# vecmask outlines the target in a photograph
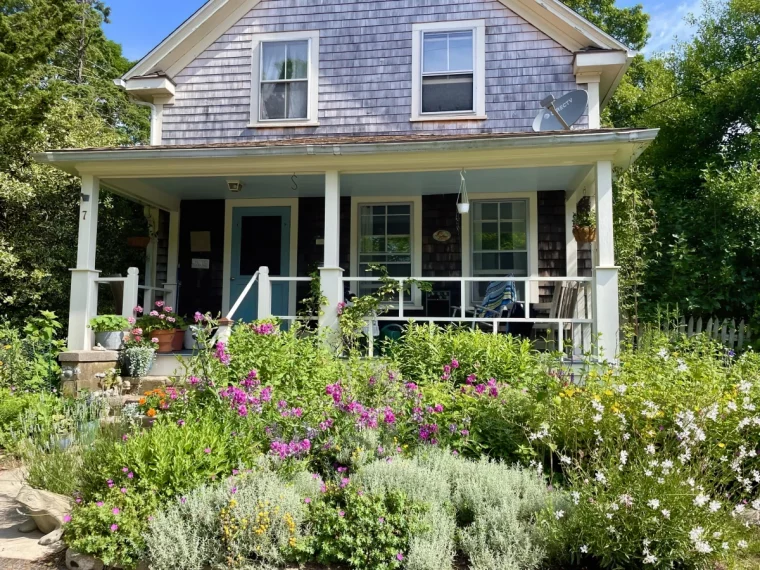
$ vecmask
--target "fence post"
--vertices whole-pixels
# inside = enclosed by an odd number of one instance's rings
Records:
[[[134,313],[134,307],[136,307],[138,303],[139,285],[139,269],[134,267],[130,267],[127,272],[127,276],[124,282],[124,286],[122,304],[122,316],[126,318],[132,317]]]
[[[271,318],[272,316],[272,287],[268,267],[259,267],[258,312],[257,318],[260,320]]]

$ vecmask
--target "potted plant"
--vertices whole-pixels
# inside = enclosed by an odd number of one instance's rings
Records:
[[[143,330],[145,334],[157,339],[159,353],[169,353],[173,350],[172,346],[176,332],[175,326],[177,321],[177,316],[173,312],[172,308],[165,305],[164,301],[156,301],[154,309],[145,315],[141,307],[136,307],[136,312],[143,313],[137,320],[137,327]]]
[[[185,338],[185,332],[188,328],[186,320],[181,316],[172,313],[172,318],[174,318],[175,332],[172,345],[172,351],[178,352],[182,350]],[[166,308],[170,311],[171,307]]]
[[[143,249],[147,248],[151,240],[151,236],[132,236],[127,238],[127,242],[128,246],[134,248]]]
[[[158,345],[157,338],[153,337],[147,337],[144,333],[143,329],[138,326],[130,331],[125,340],[124,361],[124,368],[130,377],[137,378],[143,377],[148,374],[154,363],[156,350]]]
[[[582,243],[590,243],[596,241],[596,221],[593,213],[589,209],[584,211],[578,211],[573,214],[573,234],[577,242]]]
[[[102,315],[91,319],[89,325],[95,335],[95,342],[107,350],[120,350],[122,346],[124,338],[124,331],[128,329],[129,324],[126,318],[118,315]]]

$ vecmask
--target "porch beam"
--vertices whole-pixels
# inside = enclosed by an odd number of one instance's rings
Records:
[[[598,161],[595,166],[596,209],[597,227],[597,263],[594,269],[593,282],[593,316],[595,324],[594,332],[597,337],[598,356],[610,361],[616,361],[619,353],[619,341],[620,329],[618,278],[619,267],[615,266],[614,249],[612,163],[608,161]]]
[[[100,274],[95,268],[100,185],[99,178],[85,174],[82,178],[79,217],[79,225],[76,268],[72,269],[68,337],[67,345],[70,351],[80,350],[90,350],[92,346],[92,337],[88,321],[97,314],[97,285],[95,281]]]
[[[327,299],[326,306],[322,308],[319,319],[320,328],[327,328],[336,331],[338,327],[339,305],[343,300],[343,270],[340,266],[340,175],[338,171],[327,171],[325,177],[324,263],[320,270],[320,279],[322,295]]]

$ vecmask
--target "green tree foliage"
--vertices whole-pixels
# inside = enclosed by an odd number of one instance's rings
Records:
[[[610,35],[634,50],[641,50],[650,36],[648,29],[649,15],[644,12],[641,4],[625,8],[621,8],[615,5],[615,0],[562,0],[565,4]]]
[[[677,306],[687,313],[739,317],[753,316],[760,300],[760,257],[756,250],[760,238],[758,218],[760,141],[758,134],[760,121],[760,0],[733,0],[723,3],[710,3],[696,24],[697,34],[691,42],[678,45],[674,52],[635,62],[604,117],[607,125],[659,127],[658,140],[642,155],[637,168],[618,180],[618,197],[638,195],[637,211],[618,216],[618,254],[623,267],[623,292],[629,309],[639,304],[643,317],[653,313],[659,305]],[[657,213],[656,234],[648,235],[652,228],[638,226],[654,209]],[[630,265],[632,249],[643,260],[634,271]],[[623,209],[632,207],[618,201],[617,207]]]
[[[41,308],[55,309],[59,314],[67,314],[69,287],[68,269],[75,263],[80,183],[77,177],[34,163],[32,153],[52,148],[68,148],[139,143],[147,137],[148,119],[144,110],[130,103],[124,93],[112,82],[129,68],[129,62],[122,56],[120,46],[106,39],[100,25],[108,20],[109,10],[102,2],[91,0],[0,0],[0,311],[14,320],[19,320]],[[139,206],[105,193],[101,197],[100,233],[98,246],[99,268],[107,273],[124,272],[128,265],[138,262],[140,256],[124,248],[125,236],[134,231],[134,225],[145,225]]]

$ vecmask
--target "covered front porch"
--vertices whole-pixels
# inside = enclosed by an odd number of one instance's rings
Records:
[[[614,262],[612,203],[613,169],[628,167],[657,132],[636,130],[539,134],[420,137],[295,141],[192,147],[157,147],[53,151],[38,158],[82,176],[78,262],[72,273],[69,350],[90,351],[93,339],[86,324],[97,313],[99,284],[123,281],[122,313],[131,315],[133,306],[161,297],[180,314],[211,312],[233,320],[278,317],[286,323],[303,317],[301,300],[309,296],[310,282],[316,275],[326,302],[318,318],[321,327],[336,327],[341,304],[353,295],[370,293],[379,278],[366,270],[370,264],[382,265],[402,284],[410,278],[431,283],[432,292],[413,287],[410,293],[392,302],[389,312],[377,318],[381,326],[413,320],[441,323],[473,323],[497,334],[506,332],[541,338],[548,329],[556,333],[554,348],[571,355],[590,349],[593,342],[607,359],[616,356],[619,336],[617,272]],[[101,187],[143,203],[166,242],[165,251],[159,250],[157,238],[150,241],[142,286],[137,268],[125,269],[125,277],[104,278],[98,273],[95,251],[98,230],[97,205]],[[595,211],[598,238],[594,244],[578,244],[572,233],[572,217],[579,207]],[[477,309],[491,285],[508,282],[511,295],[507,310],[484,314]],[[458,214],[457,206],[462,170],[469,194],[469,213]]]

